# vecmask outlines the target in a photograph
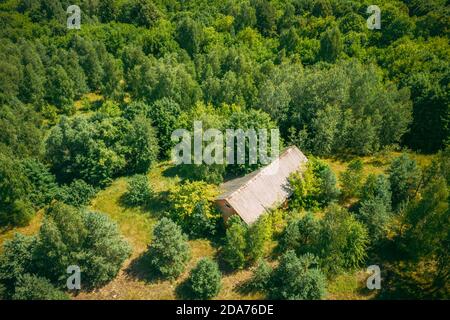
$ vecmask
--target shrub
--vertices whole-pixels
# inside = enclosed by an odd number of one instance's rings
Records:
[[[217,263],[208,258],[202,258],[198,263],[195,268],[191,272],[188,281],[191,290],[195,298],[202,299],[209,299],[215,297],[219,293],[221,285],[221,274],[218,267]]]
[[[40,277],[34,276],[29,274],[25,274],[19,277],[12,299],[17,300],[68,300],[69,298],[65,293],[55,288],[47,279]]]
[[[306,165],[306,169],[303,173],[297,172],[291,175],[289,179],[290,186],[293,192],[289,203],[290,207],[294,209],[304,208],[305,209],[317,209],[325,206],[336,199],[339,195],[339,191],[336,186],[336,177],[333,172],[326,163],[314,158],[311,158]]]
[[[311,254],[307,254],[297,257],[294,251],[290,250],[283,254],[277,267],[273,272],[270,279],[269,290],[269,295],[271,299],[308,300],[315,300],[320,299],[325,295],[326,279],[325,275],[317,268],[317,258]]]
[[[318,243],[316,247],[321,259],[322,270],[330,274],[334,274],[344,270],[352,270],[360,266],[366,256],[366,251],[368,243],[368,236],[367,231],[364,225],[356,220],[347,210],[336,205],[332,205],[327,210],[322,220],[320,220],[320,231]]]
[[[320,233],[320,223],[310,212],[302,218],[290,221],[281,236],[279,243],[280,249],[284,252],[288,250],[295,250],[298,254],[302,253],[311,252],[315,252],[319,251],[318,245],[318,241]]]
[[[272,228],[270,218],[268,214],[263,214],[248,228],[247,237],[247,252],[246,257],[248,261],[252,262],[256,261],[264,256],[267,250],[267,243],[271,240],[272,234]]]
[[[363,163],[360,159],[356,159],[351,162],[348,167],[341,175],[342,193],[344,198],[346,199],[359,196],[361,189],[362,185]]]
[[[94,187],[84,181],[85,180],[77,179],[73,181],[68,185],[63,185],[57,192],[55,198],[60,201],[72,206],[76,207],[80,207],[88,205],[90,201],[95,195],[97,191]]]
[[[246,262],[246,254],[247,244],[246,240],[247,236],[247,227],[238,215],[233,215],[227,220],[228,227],[226,231],[226,235],[225,244],[223,248],[223,257],[226,262],[234,269],[239,269],[243,268]]]
[[[123,263],[130,255],[131,249],[127,242],[122,239],[117,226],[108,216],[97,212],[90,212],[60,203],[56,203],[48,209],[38,234],[35,248],[33,252],[33,267],[37,274],[46,278],[59,287],[65,286],[67,275],[66,270],[69,265],[78,265],[83,273],[82,286],[89,289],[106,283],[115,277]]]
[[[0,256],[0,283],[3,287],[3,297],[6,299],[10,299],[14,293],[17,281],[21,275],[31,271],[34,247],[35,243],[35,238],[16,233],[12,239],[5,241],[2,252]]]
[[[395,210],[399,209],[402,203],[406,202],[412,197],[413,197],[418,185],[420,178],[420,170],[417,166],[416,162],[409,158],[408,154],[404,154],[399,157],[393,160],[388,170],[392,193],[392,205]]]
[[[147,204],[152,194],[152,190],[150,188],[148,178],[146,175],[136,175],[131,177],[128,183],[127,191],[124,195],[124,201],[127,205],[134,206],[139,206]]]
[[[279,244],[281,251],[294,250],[298,255],[302,254],[311,253],[316,255],[323,271],[332,274],[338,273],[345,269],[353,269],[359,266],[365,258],[368,241],[367,231],[364,225],[358,221],[345,209],[333,203],[325,212],[325,216],[320,220],[315,218],[312,214],[308,214],[301,218],[290,222],[282,234]]]
[[[29,197],[35,208],[39,208],[49,203],[54,197],[58,189],[58,186],[55,180],[55,176],[51,173],[47,167],[39,161],[31,158],[26,159],[22,160],[21,164],[23,168],[25,175],[29,181],[32,187],[29,193]]]
[[[28,197],[32,187],[27,178],[22,171],[20,166],[16,164],[14,159],[0,152],[0,225],[7,226],[25,226],[30,220],[34,212]]]
[[[391,210],[391,199],[392,195],[390,187],[390,183],[387,176],[383,174],[378,175],[370,174],[367,178],[365,183],[362,189],[361,198],[361,202],[368,200],[378,200],[384,204],[386,210],[389,211]]]
[[[181,226],[184,232],[188,234],[191,238],[208,237],[213,236],[216,230],[216,226],[221,216],[214,207],[213,202],[217,194],[217,190],[215,186],[206,183],[202,181],[197,181],[191,182],[187,182],[173,187],[170,191],[168,198],[171,207],[169,213],[170,217]]]
[[[255,268],[254,269],[252,277],[247,285],[248,288],[253,291],[258,292],[267,292],[269,289],[268,285],[271,277],[272,269],[265,260],[260,259],[257,263]]]
[[[163,277],[171,279],[177,278],[185,269],[190,257],[190,249],[186,237],[182,232],[180,227],[171,220],[167,218],[162,218],[156,225],[153,232],[153,239],[149,249],[150,262],[151,266],[157,270]]]
[[[210,202],[204,200],[197,203],[193,210],[188,223],[189,227],[186,231],[190,238],[200,238],[204,237],[207,238],[215,235],[217,231],[218,224],[222,216],[214,212],[214,215],[208,214],[212,210]]]
[[[15,200],[9,208],[9,212],[5,212],[6,219],[11,225],[16,226],[26,226],[30,221],[35,213],[33,208],[30,202],[26,199],[19,199]],[[1,215],[0,216],[2,219]]]
[[[364,200],[361,204],[357,216],[358,220],[364,223],[368,230],[372,244],[376,243],[382,239],[386,237],[388,228],[392,218],[391,214],[387,209],[385,203],[380,199],[375,198],[373,199]]]

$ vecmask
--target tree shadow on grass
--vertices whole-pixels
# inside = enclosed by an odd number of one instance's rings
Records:
[[[187,170],[183,169],[183,166],[179,165],[174,165],[169,167],[162,172],[163,177],[171,178],[178,177],[182,179],[183,180],[187,179],[189,176]]]
[[[258,292],[259,291],[254,288],[254,285],[251,278],[250,279],[242,281],[236,284],[235,288],[234,290],[238,293],[242,295],[246,295],[253,294]]]
[[[175,290],[175,294],[177,299],[186,300],[195,300],[196,298],[189,284],[189,279],[187,278],[178,285]]]
[[[131,209],[138,208],[145,212],[151,212],[154,216],[158,218],[163,216],[166,211],[168,210],[169,206],[166,199],[167,199],[168,194],[167,190],[162,192],[156,193],[148,197],[144,204],[140,205],[134,205],[130,204],[127,200],[126,194],[124,194],[120,197],[118,202],[120,206],[126,209]]]
[[[162,276],[157,269],[152,266],[150,262],[150,256],[148,252],[145,252],[131,262],[127,269],[125,271],[128,276],[144,281],[148,283],[153,282],[164,280]]]
[[[167,200],[168,196],[168,191],[161,191],[163,192],[156,193],[151,196],[146,203],[142,206],[142,210],[151,212],[157,216],[155,217],[162,217],[166,211],[170,208],[170,206]]]

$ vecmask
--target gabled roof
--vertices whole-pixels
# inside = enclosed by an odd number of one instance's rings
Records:
[[[216,198],[218,200],[225,200],[248,225],[253,222],[263,213],[278,203],[284,202],[290,194],[288,186],[288,178],[290,174],[302,168],[308,160],[300,150],[296,146],[291,146],[283,151],[278,158],[266,166],[245,176],[231,180],[221,185],[223,193]]]

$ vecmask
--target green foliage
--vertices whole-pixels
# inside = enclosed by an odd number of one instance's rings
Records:
[[[217,263],[208,258],[202,258],[197,264],[191,271],[188,280],[190,288],[195,298],[200,299],[210,299],[214,297],[219,293],[221,286],[221,274],[218,267]]]
[[[247,250],[246,259],[251,262],[254,262],[263,257],[267,252],[267,246],[272,237],[272,227],[270,217],[268,214],[264,214],[259,216],[258,220],[251,224],[252,225],[248,228],[247,239]]]
[[[267,130],[266,145],[267,143],[267,155],[268,159],[262,159],[259,154],[257,164],[251,164],[249,158],[249,153],[255,150],[250,150],[249,138],[246,138],[245,145],[245,160],[243,164],[239,164],[239,154],[235,151],[234,160],[234,164],[227,164],[226,172],[235,175],[240,175],[249,173],[261,167],[268,162],[267,160],[274,156],[271,152],[273,144],[273,139],[271,131],[273,129],[277,130],[278,128],[268,114],[260,110],[255,110],[251,109],[247,110],[243,109],[238,109],[233,111],[227,120],[226,129],[242,130],[245,132],[254,129],[255,134],[259,134],[259,129],[263,129]],[[239,144],[236,138],[233,139],[234,150],[237,150]],[[260,142],[263,138],[259,137],[258,139]],[[282,148],[281,144],[278,148]]]
[[[29,222],[34,212],[30,201],[28,197],[31,189],[31,186],[28,179],[19,166],[15,164],[14,160],[5,154],[1,153],[0,156],[0,225],[7,226],[24,226]]]
[[[46,155],[58,179],[65,182],[69,182],[75,179],[82,179],[95,186],[106,184],[114,177],[121,173],[144,173],[156,159],[158,151],[157,143],[154,131],[148,120],[140,117],[130,121],[120,117],[108,117],[104,115],[97,114],[88,118],[80,116],[69,119],[64,117],[59,124],[52,129],[46,143]]]
[[[246,242],[247,232],[247,227],[238,215],[233,215],[228,219],[227,224],[226,236],[225,240],[225,244],[223,248],[223,258],[232,269],[241,269],[245,266],[246,260],[247,240]]]
[[[153,239],[149,248],[150,263],[151,267],[155,268],[164,278],[175,279],[185,270],[187,263],[191,257],[189,245],[186,240],[186,236],[182,232],[180,227],[168,218],[163,218],[155,225],[153,232]]]
[[[330,167],[325,163],[315,158],[311,157],[308,162],[304,171],[295,173],[289,178],[290,186],[292,190],[292,195],[289,202],[289,206],[294,209],[304,208],[305,209],[317,209],[325,206],[338,198],[339,192],[336,185],[336,177]]]
[[[407,130],[411,119],[411,104],[409,100],[409,92],[405,90],[398,90],[394,85],[384,82],[380,69],[374,65],[364,65],[354,60],[340,61],[330,67],[319,65],[306,69],[303,76],[292,84],[291,102],[286,119],[279,125],[286,130],[292,127],[298,132],[304,131],[307,136],[301,144],[302,148],[325,155],[346,154],[358,154],[362,155],[371,154],[383,147],[399,143],[402,136]]]
[[[367,178],[363,187],[362,188],[361,197],[361,201],[372,200],[379,200],[386,208],[389,212],[391,209],[391,202],[392,194],[389,180],[387,176],[383,174],[376,175],[371,173]]]
[[[150,166],[156,161],[159,150],[158,142],[156,137],[156,133],[150,122],[146,119],[142,117],[138,117],[130,123],[130,126],[124,138],[123,146],[124,148],[124,155],[126,162],[125,169],[127,173],[146,173]]]
[[[0,256],[0,283],[3,287],[3,297],[7,299],[11,299],[18,281],[21,276],[26,273],[31,271],[33,257],[32,257],[35,244],[35,238],[26,236],[16,233],[12,239],[7,241],[3,245],[3,250]]]
[[[169,192],[168,199],[170,205],[169,216],[182,227],[183,231],[192,238],[198,238],[207,237],[215,235],[217,224],[221,216],[215,209],[213,201],[217,195],[216,187],[201,181],[188,182],[188,181],[182,184],[174,186]]]
[[[164,158],[169,156],[169,154],[173,145],[171,138],[173,131],[177,129],[178,122],[177,124],[178,117],[181,113],[181,109],[179,104],[172,100],[167,98],[163,98],[154,102],[149,110],[148,115],[156,129],[157,133],[157,137],[160,145],[160,156]]]
[[[342,187],[342,193],[343,197],[347,199],[354,197],[358,197],[360,194],[363,182],[362,180],[363,176],[362,177],[363,171],[363,162],[359,159],[351,161],[346,170],[342,173],[340,178]]]
[[[187,18],[182,19],[178,25],[177,32],[177,39],[181,47],[187,51],[191,56],[199,52],[202,44],[203,39],[203,35],[201,27],[198,22],[189,17],[185,17]]]
[[[442,176],[437,176],[435,180],[430,182],[423,192],[422,199],[418,201],[408,208],[404,221],[407,225],[404,237],[407,239],[408,247],[408,251],[415,256],[433,255],[433,253],[443,254],[448,256],[446,249],[448,238],[450,220],[448,215],[449,211],[449,191],[445,181]]]
[[[46,97],[49,102],[57,107],[64,112],[68,111],[71,103],[73,102],[74,96],[74,85],[69,77],[63,67],[59,65],[55,67],[51,67],[48,71],[46,87],[48,88]]]
[[[364,225],[356,220],[354,216],[345,209],[333,204],[327,210],[324,217],[320,222],[321,225],[320,232],[319,242],[317,247],[319,251],[318,255],[321,259],[322,269],[328,274],[332,274],[337,273],[343,270],[353,270],[360,266],[364,261],[367,255],[366,250],[369,242],[368,233]]]
[[[364,223],[367,228],[371,244],[375,244],[381,240],[386,238],[389,226],[392,221],[392,215],[386,205],[380,198],[375,198],[362,201],[357,215],[357,219]]]
[[[28,196],[34,207],[39,208],[47,204],[52,200],[56,193],[58,189],[58,185],[56,184],[55,177],[44,164],[37,160],[32,158],[27,158],[21,162],[24,172],[31,186]]]
[[[265,260],[260,259],[257,263],[255,268],[254,268],[252,277],[247,284],[248,289],[257,292],[267,292],[269,289],[269,285],[271,274],[273,270]]]
[[[40,157],[42,154],[42,148],[43,133],[41,130],[41,116],[31,108],[21,104],[15,104],[10,106],[6,105],[2,105],[0,112],[0,132],[2,133],[0,136],[0,146],[7,146],[9,151],[15,156],[19,158],[26,157]]]
[[[319,220],[311,214],[307,214],[301,218],[290,221],[281,236],[279,246],[282,252],[293,250],[299,255],[309,253],[316,255],[323,271],[330,275],[338,273],[344,270],[354,269],[361,265],[366,256],[366,249],[369,242],[368,234],[364,225],[356,220],[354,216],[345,209],[335,204],[326,209],[323,219]]]
[[[317,247],[321,230],[321,227],[319,222],[310,212],[300,219],[290,221],[281,235],[279,245],[281,251],[285,252],[289,250],[295,250],[299,254],[303,254],[309,252],[316,252],[321,249]]]
[[[338,27],[333,28],[328,30],[322,35],[320,42],[320,55],[323,60],[330,62],[334,62],[339,56],[342,50],[342,43],[341,34]]]
[[[76,207],[82,207],[88,205],[90,201],[95,195],[97,191],[94,187],[88,184],[84,180],[76,179],[69,184],[61,186],[56,192],[55,199],[56,199],[66,204]]]
[[[150,187],[148,177],[145,175],[136,175],[131,177],[128,183],[127,190],[123,197],[124,201],[127,205],[134,206],[141,206],[147,204],[152,195],[152,191]]]
[[[448,299],[448,288],[449,252],[448,247],[450,222],[449,217],[449,193],[448,186],[444,177],[437,172],[423,190],[423,195],[421,199],[411,200],[401,221],[404,228],[396,239],[396,243],[402,254],[406,254],[406,261],[396,261],[391,271],[391,280],[389,284],[394,288],[393,296],[413,297],[417,296],[432,299]],[[425,269],[421,267],[424,263],[429,267]],[[419,281],[413,279],[421,279]]]
[[[67,277],[66,268],[71,265],[78,265],[82,272],[82,286],[86,289],[93,288],[107,283],[116,276],[124,261],[129,257],[131,250],[127,242],[123,240],[119,232],[117,225],[104,214],[82,210],[60,203],[55,203],[47,212],[44,220],[37,236],[35,248],[32,253],[33,259],[33,269],[39,276],[43,276],[49,280],[58,287],[65,287]]]
[[[404,154],[393,160],[388,170],[390,185],[391,183],[392,197],[392,207],[397,210],[404,203],[414,197],[417,190],[420,178],[420,170],[417,166],[416,162],[407,155]]]
[[[69,298],[65,293],[55,288],[47,279],[40,277],[35,276],[28,274],[24,274],[19,277],[16,286],[14,295],[12,297],[13,300],[68,300]]]
[[[272,273],[268,290],[271,299],[304,300],[319,300],[325,295],[326,279],[325,275],[317,268],[317,260],[314,255],[308,254],[297,257],[294,251],[290,250],[283,254],[277,267]]]

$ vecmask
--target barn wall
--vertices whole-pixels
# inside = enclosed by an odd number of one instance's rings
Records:
[[[219,210],[221,211],[222,215],[222,216],[225,221],[226,222],[228,218],[237,213],[231,206],[226,206],[230,204],[224,199],[220,199],[222,200],[216,200],[215,203]]]

